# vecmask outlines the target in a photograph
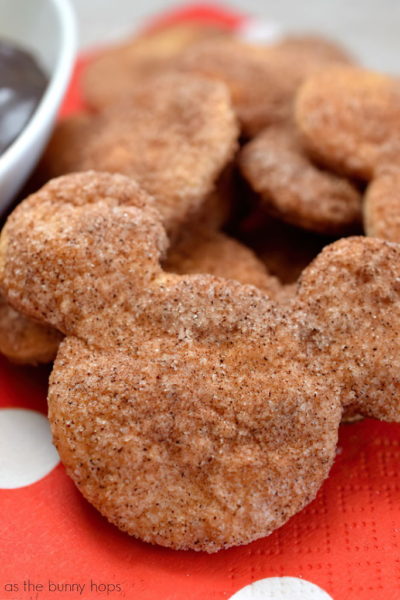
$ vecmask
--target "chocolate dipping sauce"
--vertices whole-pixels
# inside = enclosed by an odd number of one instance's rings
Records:
[[[32,54],[22,49],[10,41],[0,40],[0,154],[13,142],[28,122],[35,110],[48,84],[48,79]]]

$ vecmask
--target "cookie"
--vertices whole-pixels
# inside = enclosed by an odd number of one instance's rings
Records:
[[[63,331],[67,336],[60,347],[49,384],[49,414],[55,443],[66,469],[86,498],[119,528],[146,541],[174,548],[213,551],[268,535],[313,498],[327,474],[334,457],[341,406],[335,399],[326,398],[325,381],[306,370],[296,347],[295,325],[258,288],[207,275],[178,275],[163,273],[159,262],[168,241],[157,214],[138,187],[131,180],[118,175],[77,174],[52,182],[43,190],[19,206],[9,220],[1,238],[0,274],[2,287],[13,305]]]
[[[118,45],[105,49],[92,59],[83,72],[81,84],[83,96],[86,104],[94,110],[102,110],[108,105],[130,96],[133,91],[152,77],[164,74],[166,70],[174,66],[175,59],[194,43],[204,39],[211,39],[229,35],[226,28],[209,25],[185,23],[171,26],[146,33]]]
[[[285,39],[276,44],[267,46],[251,45],[233,38],[227,38],[206,40],[190,47],[177,61],[178,68],[187,72],[199,73],[224,82],[229,88],[234,106],[241,124],[243,134],[247,137],[252,137],[271,124],[286,122],[291,119],[294,99],[297,89],[307,76],[323,69],[328,65],[346,63],[352,61],[344,50],[332,43],[316,37],[305,36]]]
[[[192,274],[199,273],[208,274],[235,280],[247,284],[253,285],[264,291],[271,297],[275,297],[281,290],[282,286],[276,277],[269,274],[265,266],[249,248],[232,238],[221,232],[207,231],[209,232],[191,232],[172,248],[163,264],[163,268],[168,272],[180,274]]]
[[[274,126],[266,129],[244,146],[239,156],[239,165],[244,176],[261,199],[262,205],[275,216],[290,224],[319,233],[332,235],[345,234],[361,226],[361,193],[346,179],[321,169],[314,165],[304,150],[293,127]]]
[[[62,337],[56,330],[37,323],[25,317],[20,313],[14,310],[0,294],[0,354],[4,355],[13,362],[21,364],[35,364],[50,362],[55,356]]]
[[[398,155],[400,135],[400,80],[389,76],[364,69],[348,66],[329,68],[309,78],[300,89],[296,101],[296,121],[304,144],[316,159],[338,172],[361,178],[368,181],[373,177],[376,166],[382,162],[393,162]]]
[[[47,179],[73,171],[84,171],[92,169],[124,174],[133,178],[153,197],[167,229],[170,234],[180,230],[184,223],[193,222],[203,211],[204,204],[214,189],[219,176],[227,165],[231,162],[237,147],[238,128],[227,89],[222,83],[210,81],[198,76],[183,74],[174,74],[161,76],[141,86],[131,98],[110,107],[98,115],[75,118],[64,122],[57,127],[43,158],[41,169],[47,175]]]

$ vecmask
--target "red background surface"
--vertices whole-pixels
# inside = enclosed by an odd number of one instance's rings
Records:
[[[338,454],[329,478],[322,487],[315,501],[269,537],[246,546],[223,551],[211,556],[201,553],[172,551],[140,542],[120,532],[97,513],[81,496],[60,465],[41,481],[24,488],[0,491],[0,600],[57,600],[61,598],[127,598],[131,600],[220,600],[226,598],[249,583],[266,577],[291,576],[303,578],[318,585],[336,600],[400,600],[400,426],[365,420],[356,424],[341,426]],[[13,366],[0,357],[0,407],[24,407],[46,412],[46,393],[48,368],[33,369]],[[83,595],[43,591],[39,594],[4,591],[4,584],[21,583],[28,578],[47,587],[49,582],[87,584]],[[160,20],[156,25],[184,18],[222,19],[233,28],[244,18],[212,8],[202,7],[184,10]],[[78,83],[86,59],[80,61],[62,112],[69,113],[81,107]],[[120,585],[122,592],[90,592],[90,581],[97,584]]]

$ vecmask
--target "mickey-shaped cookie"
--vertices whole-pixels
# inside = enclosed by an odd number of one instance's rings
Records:
[[[164,224],[170,236],[178,235],[182,228],[201,218],[215,228],[220,226],[226,217],[226,199],[215,193],[218,177],[232,160],[237,147],[239,131],[228,90],[222,82],[212,81],[198,75],[179,73],[165,73],[144,83],[128,98],[124,98],[97,114],[81,114],[70,117],[58,124],[42,159],[41,168],[44,181],[63,174],[93,169],[123,174],[133,178],[155,199]]]
[[[161,75],[141,86],[130,99],[96,116],[85,114],[75,115],[59,123],[42,160],[39,177],[45,181],[57,174],[94,168],[122,172],[139,180],[144,189],[152,194],[170,236],[178,241],[182,230],[195,227],[207,229],[211,237],[219,235],[215,232],[226,219],[231,207],[231,179],[228,165],[236,149],[238,129],[227,89],[222,83],[209,81],[201,77],[179,73]],[[0,298],[0,351],[16,361],[34,363],[48,361],[53,357],[60,337],[48,328],[43,328],[19,315]],[[264,268],[251,256],[250,263],[259,273]],[[246,262],[249,254],[245,249],[236,247],[239,260],[244,253]],[[191,33],[185,30],[183,36]],[[150,38],[157,44],[157,38]],[[266,279],[270,279],[264,269]]]
[[[328,247],[303,274],[295,307],[283,310],[255,287],[207,275],[167,275],[159,265],[167,244],[165,232],[148,198],[132,180],[118,175],[88,173],[59,178],[20,205],[10,217],[0,239],[0,284],[9,302],[26,314],[61,330],[67,336],[61,344],[50,380],[49,413],[55,443],[70,476],[87,499],[121,529],[144,540],[174,548],[213,551],[266,536],[309,502],[315,495],[332,465],[343,406],[352,403],[366,414],[398,421],[399,345],[395,330],[400,318],[400,248],[378,240],[351,238]]]

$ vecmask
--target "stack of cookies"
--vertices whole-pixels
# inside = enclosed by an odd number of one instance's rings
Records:
[[[399,422],[400,346],[396,329],[400,321],[400,153],[400,82],[360,68],[337,44],[314,36],[289,37],[267,46],[246,44],[222,28],[185,24],[150,33],[103,52],[88,65],[81,84],[88,110],[59,122],[34,178],[42,183],[10,216],[0,237],[0,351],[13,361],[34,364],[55,360],[49,388],[49,416],[56,445],[66,469],[84,496],[118,527],[143,540],[175,548],[214,551],[268,535],[314,498],[334,460],[339,421],[354,414]]]

